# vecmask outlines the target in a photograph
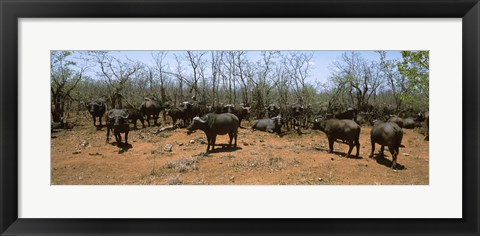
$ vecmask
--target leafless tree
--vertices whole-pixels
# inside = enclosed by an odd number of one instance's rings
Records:
[[[248,84],[249,76],[251,73],[252,66],[249,63],[247,58],[246,57],[247,52],[245,51],[237,51],[231,55],[233,55],[233,64],[235,68],[234,71],[233,69],[234,74],[240,83],[241,84],[241,88],[243,100],[242,102],[248,104],[249,104],[249,89]]]
[[[211,95],[212,100],[211,105],[215,107],[216,106],[218,105],[219,99],[218,87],[219,81],[219,77],[221,73],[221,63],[223,56],[223,51],[212,51],[211,54],[211,64],[210,69],[211,67],[212,91],[212,97]]]
[[[312,64],[313,53],[297,52],[292,52],[282,57],[283,66],[285,70],[286,75],[290,78],[291,83],[298,101],[299,105],[307,105],[310,101],[310,99],[307,88],[307,82],[306,80],[309,76],[309,74]]]
[[[192,70],[192,77],[189,84],[190,84],[189,94],[191,95],[192,100],[196,100],[197,97],[199,92],[198,89],[198,85],[200,69],[200,65],[202,64],[202,60],[203,54],[204,56],[206,52],[194,51],[188,51],[186,52],[187,56],[187,59]]]
[[[169,65],[165,62],[165,59],[168,54],[168,52],[164,51],[158,51],[151,54],[155,64],[154,69],[158,78],[160,90],[160,98],[162,102],[163,103],[167,101],[166,85],[168,78],[169,74],[167,69]]]
[[[51,51],[51,95],[53,107],[52,112],[52,118],[54,122],[60,122],[63,117],[65,116],[66,104],[72,100],[71,94],[78,84],[82,79],[84,73],[87,68],[86,66],[81,67],[76,65],[78,64],[69,59],[69,56],[73,53],[69,51]]]
[[[227,51],[226,50],[225,55],[222,59],[222,70],[220,70],[220,73],[222,80],[224,88],[227,88],[227,96],[225,100],[227,100],[227,103],[231,104],[236,102],[236,86],[235,73],[236,75],[235,59],[237,52],[238,51]]]
[[[392,93],[393,98],[395,102],[395,109],[398,111],[402,106],[402,101],[399,95],[405,90],[402,76],[398,73],[397,66],[398,61],[394,60],[386,60],[386,51],[378,51],[380,58],[379,66],[383,77],[386,78],[387,82]]]
[[[109,98],[111,103],[111,107],[116,108],[123,108],[122,100],[126,82],[134,75],[137,70],[141,67],[139,63],[135,63],[131,60],[123,61],[110,55],[109,56],[109,52],[101,51],[95,51],[90,53],[94,59],[100,67],[100,74],[105,80],[108,86],[108,90]]]
[[[337,89],[337,94],[347,94],[349,98],[349,103],[359,109],[360,109],[366,105],[371,97],[377,92],[377,88],[382,85],[382,80],[378,64],[374,62],[370,62],[361,57],[358,53],[352,51],[343,53],[340,60],[333,63],[332,73],[330,79],[333,83],[333,84]]]
[[[253,88],[252,95],[255,97],[252,100],[254,108],[257,112],[257,116],[261,115],[261,111],[263,111],[265,105],[267,105],[273,101],[270,97],[274,84],[276,80],[273,73],[275,64],[274,61],[278,56],[278,52],[274,51],[261,51],[261,59],[257,63],[255,68],[256,74],[253,78],[252,82],[253,84]]]

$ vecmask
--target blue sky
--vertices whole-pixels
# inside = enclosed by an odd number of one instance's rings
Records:
[[[312,82],[317,82],[326,83],[330,73],[330,68],[333,62],[340,59],[341,55],[347,51],[314,51],[314,55],[311,61],[312,66],[309,81]],[[110,54],[122,60],[127,58],[134,61],[138,61],[148,65],[153,65],[152,51],[115,51]],[[356,51],[362,58],[369,60],[379,61],[379,54],[374,51]],[[169,51],[165,59],[168,64],[173,68],[177,65],[173,54],[181,54],[186,52],[184,51]],[[387,59],[392,59],[401,60],[401,55],[400,51],[387,51]],[[247,56],[253,61],[260,59],[260,51],[248,51]],[[204,56],[208,58],[209,54]],[[304,51],[308,53],[312,51]]]

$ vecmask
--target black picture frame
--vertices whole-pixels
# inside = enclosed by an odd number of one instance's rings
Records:
[[[188,235],[195,234],[212,235],[219,234],[278,235],[373,235],[479,235],[479,157],[478,139],[479,129],[479,81],[480,6],[477,0],[390,0],[371,0],[363,1],[341,0],[248,0],[244,1],[236,0],[145,0],[141,1],[127,0],[116,1],[68,0],[59,1],[55,0],[0,0],[1,32],[0,87],[1,91],[0,102],[0,235],[97,235],[101,234],[146,235],[162,234],[167,235]],[[463,219],[457,219],[30,219],[18,218],[18,130],[18,18],[53,18],[93,17],[100,18],[146,17],[300,17],[304,18],[329,17],[343,18],[362,17],[376,17],[462,18],[463,62],[463,95],[462,153],[463,167]]]

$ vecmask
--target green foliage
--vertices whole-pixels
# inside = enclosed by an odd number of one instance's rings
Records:
[[[418,107],[419,106],[428,106],[429,96],[429,51],[402,51],[403,61],[399,62],[397,65],[399,73],[406,79],[404,85],[406,89],[405,89],[404,93],[400,94],[400,97],[404,103],[410,105]]]

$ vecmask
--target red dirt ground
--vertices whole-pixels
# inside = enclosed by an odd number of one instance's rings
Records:
[[[403,142],[397,162],[404,168],[397,170],[390,169],[391,155],[386,147],[384,159],[368,158],[371,150],[370,137],[370,127],[362,127],[360,139],[360,158],[346,158],[345,154],[348,150],[348,144],[335,143],[334,148],[336,153],[328,154],[328,143],[325,133],[315,130],[303,129],[301,136],[295,131],[286,132],[281,138],[277,135],[243,128],[239,130],[237,148],[224,148],[217,146],[215,152],[203,157],[207,145],[205,134],[201,130],[187,136],[186,130],[181,128],[159,132],[160,127],[151,127],[130,132],[129,141],[131,148],[119,148],[112,144],[114,139],[112,134],[110,144],[105,144],[106,128],[97,131],[86,114],[78,114],[74,130],[62,130],[52,133],[51,144],[51,185],[160,185],[173,184],[196,185],[429,185],[429,144],[418,130],[404,130]],[[217,144],[228,144],[228,135],[217,136]],[[168,144],[172,145],[171,151],[165,150]],[[249,127],[248,120],[241,125]],[[381,149],[377,144],[375,155]],[[170,125],[168,119],[162,126]]]

